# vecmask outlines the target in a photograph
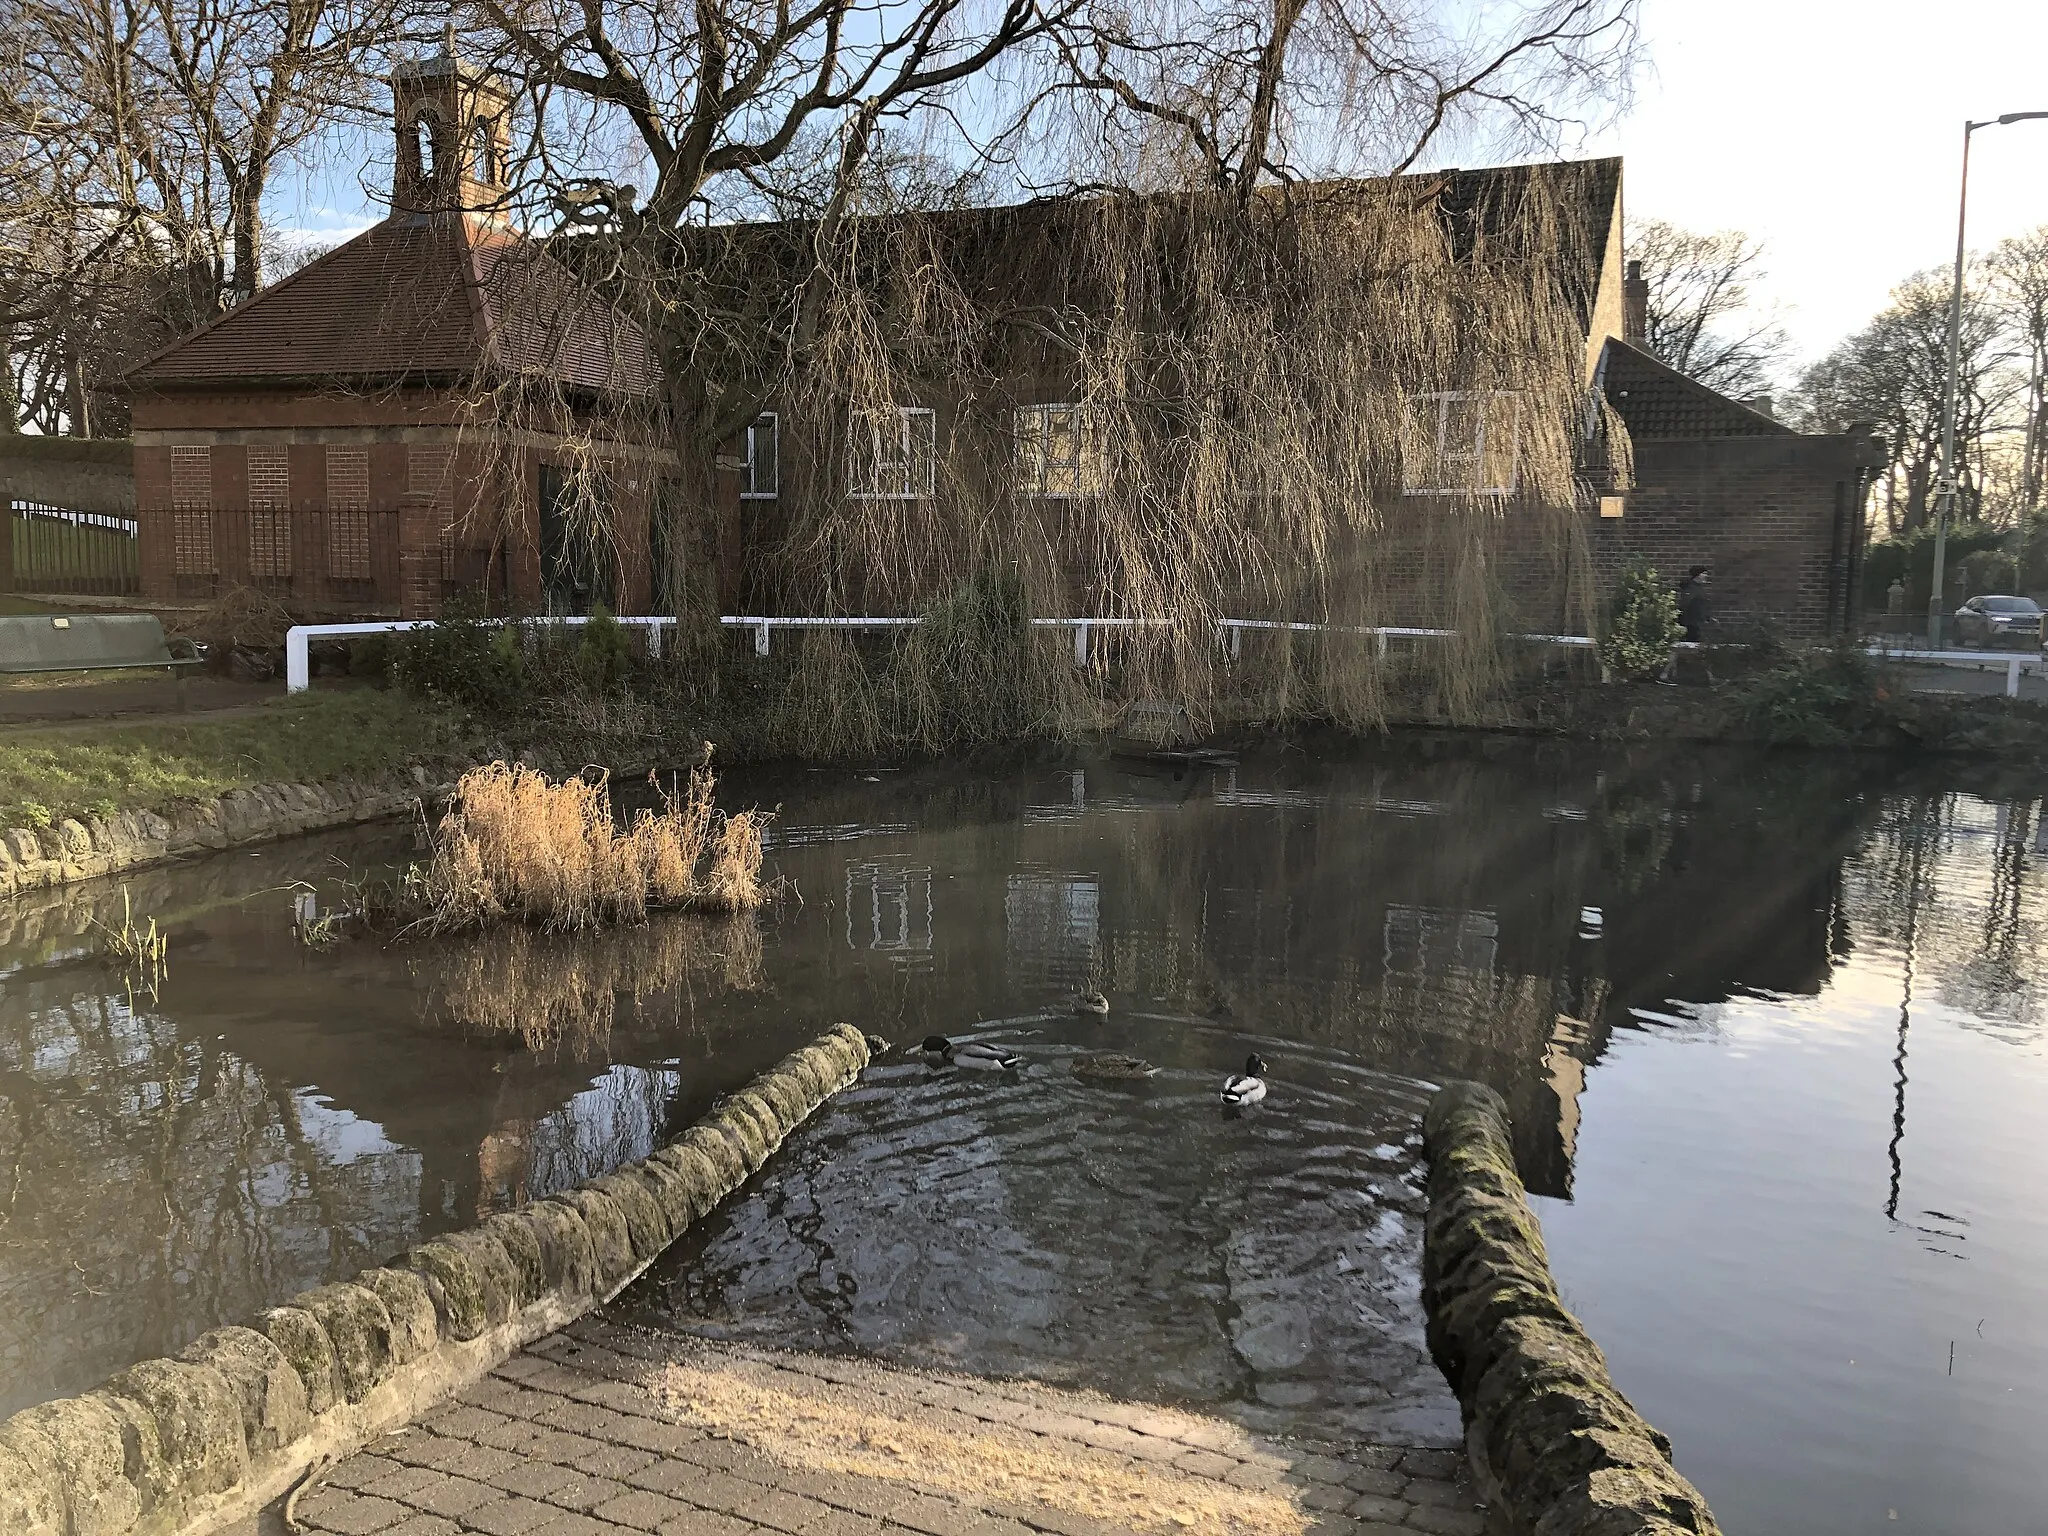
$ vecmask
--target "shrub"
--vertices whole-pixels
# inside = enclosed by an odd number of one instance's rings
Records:
[[[390,635],[385,649],[385,668],[390,681],[414,693],[450,701],[484,712],[504,712],[519,699],[526,676],[520,632],[516,626],[492,624],[473,617],[455,616]]]
[[[1774,744],[1819,747],[1849,746],[1883,739],[1901,720],[1896,689],[1867,654],[1844,648],[1815,659],[1799,658],[1760,674],[1737,688],[1733,703],[1737,718],[1749,733]]]
[[[625,629],[607,609],[600,605],[594,607],[587,621],[579,630],[573,669],[579,682],[586,690],[602,695],[617,692],[625,683],[632,660]]]
[[[1641,681],[1656,677],[1667,664],[1683,632],[1679,621],[1675,594],[1663,584],[1653,567],[1637,558],[1624,567],[1602,627],[1599,643],[1599,656],[1614,676],[1627,681]]]

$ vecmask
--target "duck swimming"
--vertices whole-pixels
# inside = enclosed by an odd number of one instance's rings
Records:
[[[1000,1046],[978,1042],[957,1045],[944,1037],[932,1036],[925,1039],[922,1046],[922,1054],[933,1066],[942,1064],[987,1070],[1014,1069],[1022,1063],[1022,1057]]]
[[[1110,1006],[1105,996],[1099,991],[1084,991],[1076,994],[1073,1001],[1074,1011],[1080,1014],[1087,1014],[1106,1017],[1110,1012]]]
[[[1243,1073],[1229,1076],[1221,1091],[1222,1102],[1227,1106],[1242,1107],[1262,1102],[1267,1095],[1267,1085],[1263,1077],[1267,1067],[1260,1055],[1252,1054],[1247,1059]]]
[[[1106,1081],[1134,1081],[1147,1079],[1157,1074],[1160,1068],[1139,1058],[1118,1053],[1094,1053],[1080,1056],[1073,1061],[1072,1070],[1077,1077]]]

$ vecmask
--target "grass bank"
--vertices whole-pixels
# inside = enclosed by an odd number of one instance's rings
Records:
[[[0,826],[45,824],[55,817],[157,807],[181,798],[208,798],[258,783],[315,782],[372,774],[402,764],[463,754],[471,739],[460,710],[396,691],[357,689],[299,695],[232,718],[177,717],[118,724],[10,728],[0,756]]]

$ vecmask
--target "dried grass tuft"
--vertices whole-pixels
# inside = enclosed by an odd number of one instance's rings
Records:
[[[708,768],[695,769],[681,797],[665,796],[660,810],[642,810],[623,828],[614,816],[607,779],[557,781],[524,765],[498,762],[463,774],[453,806],[435,831],[433,859],[407,886],[408,904],[416,914],[415,925],[433,933],[472,929],[506,919],[555,931],[581,931],[644,920],[650,908],[695,908],[726,913],[748,912],[764,905],[770,893],[761,880],[763,812],[751,811],[727,818],[713,806],[715,782]]]

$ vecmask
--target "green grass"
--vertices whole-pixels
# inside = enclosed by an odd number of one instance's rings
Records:
[[[106,815],[118,809],[158,807],[179,798],[211,798],[233,788],[268,782],[315,782],[362,774],[461,750],[466,738],[461,718],[451,710],[399,693],[361,689],[302,695],[232,719],[155,720],[127,725],[9,729],[6,751],[0,751],[0,826],[33,825],[70,815]]]

